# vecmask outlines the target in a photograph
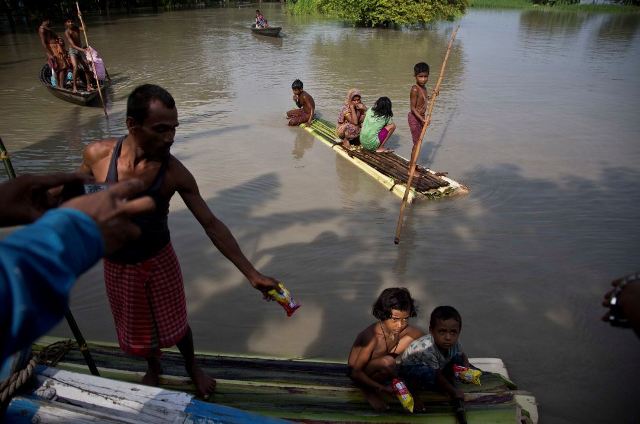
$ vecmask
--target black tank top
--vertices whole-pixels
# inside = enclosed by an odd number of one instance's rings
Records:
[[[122,248],[106,257],[110,260],[121,263],[132,264],[141,262],[153,256],[168,244],[170,240],[170,235],[168,227],[168,220],[169,200],[159,193],[166,173],[167,160],[162,163],[155,179],[149,188],[134,197],[151,196],[155,202],[156,206],[154,211],[143,215],[132,217],[132,221],[139,226],[142,232],[139,238],[129,242]],[[118,182],[117,162],[120,155],[123,142],[126,136],[122,136],[117,141],[112,154],[105,183],[112,184]]]

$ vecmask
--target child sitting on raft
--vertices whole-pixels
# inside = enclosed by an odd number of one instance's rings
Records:
[[[338,116],[337,121],[336,135],[342,140],[342,145],[345,149],[351,147],[352,142],[356,142],[361,132],[361,126],[365,117],[366,107],[362,102],[360,93],[357,89],[353,88],[348,91],[347,96]]]
[[[381,153],[388,152],[392,151],[383,147],[395,129],[396,125],[392,122],[393,113],[391,100],[387,97],[380,97],[366,113],[360,134],[360,143],[364,149]]]
[[[389,409],[381,394],[385,393],[393,395],[393,390],[390,384],[391,380],[396,374],[396,357],[402,353],[412,342],[424,334],[420,329],[408,325],[408,320],[417,315],[417,308],[407,288],[386,288],[379,296],[372,308],[372,313],[377,320],[358,334],[351,349],[348,360],[349,377],[360,387],[371,406],[378,411]]]

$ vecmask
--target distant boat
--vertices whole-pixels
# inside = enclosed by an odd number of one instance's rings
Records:
[[[278,37],[281,30],[281,27],[275,27],[257,28],[254,23],[251,27],[251,31],[255,34],[274,37]]]
[[[41,69],[39,78],[41,82],[49,91],[53,95],[63,100],[73,103],[86,106],[94,104],[99,97],[99,94],[97,90],[89,91],[83,90],[83,86],[78,86],[78,91],[74,93],[71,89],[64,88],[60,88],[51,84],[51,70],[48,64],[45,64]],[[100,85],[104,97],[105,90],[109,83],[101,80]]]

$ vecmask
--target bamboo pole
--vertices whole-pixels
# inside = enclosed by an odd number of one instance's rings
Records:
[[[65,313],[65,317],[70,328],[78,344],[84,358],[90,371],[93,375],[100,376],[97,368],[88,348],[85,340],[69,307]],[[4,163],[7,174],[9,179],[16,179],[16,174],[12,165],[11,160],[1,138],[0,139],[0,156]]]
[[[3,162],[7,175],[9,179],[13,179],[17,176],[13,168],[8,152],[5,147],[3,143],[1,137],[0,140],[0,156]]]
[[[439,89],[443,78],[446,65],[450,52],[451,48],[459,27],[459,24],[451,35],[443,62],[441,68],[438,80],[433,92],[432,97],[429,103],[424,125],[423,125],[419,139],[412,152],[411,161],[409,165],[409,174],[406,186],[407,187],[402,201],[394,239],[394,243],[398,244],[400,240],[400,235],[402,228],[404,211],[406,207],[409,190],[412,182],[416,164],[421,148],[423,139],[427,129],[431,121],[432,112],[435,102],[435,101],[439,94]]]
[[[102,104],[105,117],[109,118],[108,117],[106,106],[100,85],[100,82],[98,78],[95,62],[91,59],[92,70],[96,81],[96,85],[99,95]],[[78,2],[76,2],[77,11],[78,17],[80,21],[85,40],[85,43],[88,49],[89,45],[87,33],[87,29],[83,21],[82,15],[79,6]]]

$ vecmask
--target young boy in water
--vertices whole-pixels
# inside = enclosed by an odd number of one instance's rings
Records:
[[[293,99],[298,107],[297,109],[289,110],[286,114],[287,119],[289,119],[288,126],[297,126],[303,123],[310,125],[313,121],[315,110],[315,104],[314,100],[310,94],[303,90],[303,84],[298,78],[292,83]]]
[[[414,74],[416,82],[411,88],[410,93],[410,110],[408,114],[408,122],[411,133],[414,146],[417,144],[423,127],[425,123],[425,115],[427,107],[427,102],[429,98],[426,86],[429,75],[429,68],[428,64],[424,62],[419,62],[414,67]]]
[[[359,333],[354,342],[348,358],[349,376],[362,390],[366,398],[375,410],[381,411],[389,408],[381,395],[385,393],[393,395],[393,390],[389,383],[396,374],[396,357],[402,353],[411,342],[424,334],[420,329],[408,325],[409,318],[417,316],[417,308],[407,288],[389,288],[382,291],[372,308],[372,314],[378,320]]]
[[[399,375],[406,383],[409,389],[438,390],[444,391],[454,400],[464,400],[464,393],[454,385],[453,364],[469,367],[469,362],[467,357],[458,341],[461,330],[461,317],[457,310],[450,306],[438,306],[431,314],[428,334],[412,342],[404,352],[400,359]]]

